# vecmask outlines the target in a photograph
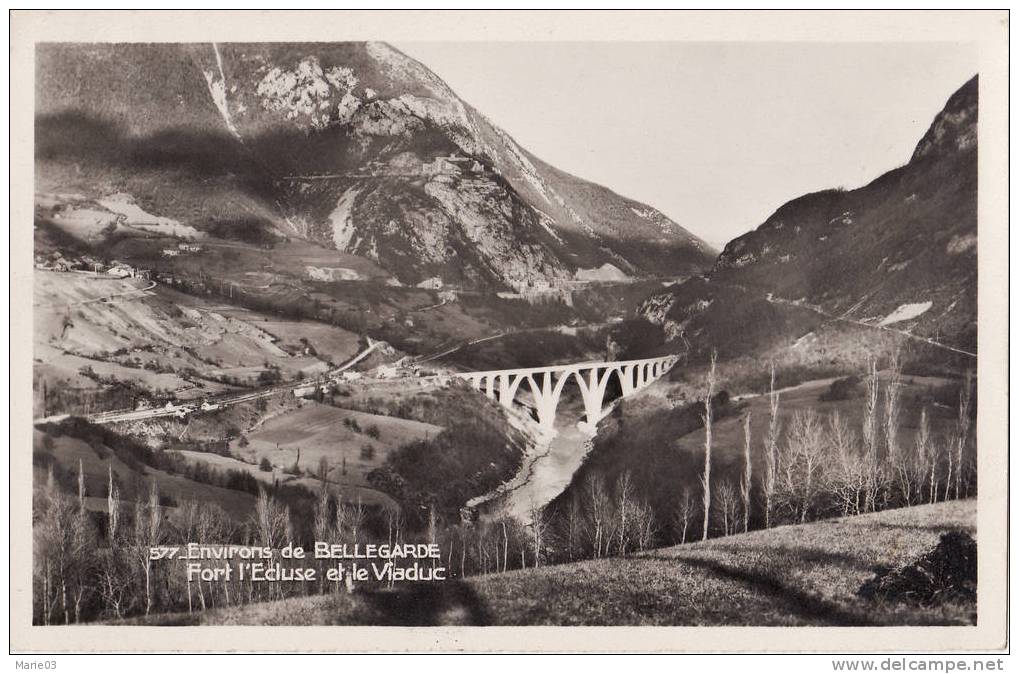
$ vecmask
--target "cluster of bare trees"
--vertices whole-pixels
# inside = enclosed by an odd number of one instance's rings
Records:
[[[290,506],[266,489],[260,491],[249,520],[238,522],[215,503],[185,501],[175,508],[162,507],[155,483],[139,491],[137,503],[123,503],[113,472],[109,472],[105,512],[87,508],[84,475],[79,465],[76,495],[59,486],[51,471],[46,482],[36,488],[34,496],[34,618],[37,624],[67,624],[100,619],[116,619],[167,611],[195,611],[316,593],[350,591],[351,584],[325,581],[325,569],[336,562],[307,560],[289,562],[275,553],[271,561],[318,568],[317,583],[286,580],[254,582],[237,577],[239,559],[202,561],[207,568],[233,566],[231,579],[190,577],[182,560],[153,560],[150,551],[154,546],[225,545],[268,548],[276,552],[290,544],[308,546],[317,541],[348,544],[426,542],[438,544],[444,555],[432,564],[445,566],[449,578],[538,566],[553,558],[546,537],[551,517],[537,510],[534,526],[526,527],[510,517],[495,521],[442,523],[434,507],[430,510],[425,531],[408,531],[407,521],[397,509],[369,509],[360,499],[349,501],[326,489],[321,490],[311,512],[310,539],[300,533]],[[638,522],[640,507],[624,504],[626,522]],[[629,529],[613,549],[630,546]]]
[[[659,531],[659,524],[651,506],[637,493],[630,472],[623,472],[613,484],[609,484],[600,473],[592,472],[585,476],[579,486],[557,510],[544,515],[546,521],[545,528],[554,533],[545,537],[550,559],[561,561],[604,557],[649,549],[655,544]]]
[[[157,544],[163,533],[162,515],[155,488],[135,505],[131,530],[123,526],[120,497],[111,472],[107,502],[109,516],[105,518],[104,527],[99,527],[87,508],[84,478],[79,464],[76,496],[70,496],[60,489],[51,470],[44,485],[36,489],[33,504],[34,584],[35,617],[40,624],[67,624],[91,617],[97,605],[107,607],[110,615],[118,617],[128,612],[147,612],[152,611],[155,593],[153,572],[147,546]]]
[[[921,410],[918,427],[910,443],[902,443],[902,398],[903,382],[900,359],[896,355],[882,377],[873,360],[866,375],[862,422],[858,431],[838,409],[825,416],[812,409],[796,409],[784,430],[780,420],[780,394],[775,388],[775,373],[772,367],[768,425],[762,446],[763,475],[758,482],[760,513],[755,511],[750,415],[743,417],[743,471],[738,484],[726,480],[714,486],[714,498],[708,497],[711,449],[710,411],[705,414],[705,469],[700,483],[705,486],[704,532],[713,521],[723,535],[749,530],[755,520],[767,528],[779,522],[803,522],[831,515],[856,515],[883,509],[968,497],[975,483],[974,454],[969,452],[972,382],[968,375],[960,390],[957,422],[937,437],[931,429],[930,410]],[[684,541],[689,517],[688,492],[678,497]],[[713,367],[708,379],[708,397],[713,393]]]
[[[727,535],[789,523],[802,523],[825,517],[855,515],[890,508],[968,497],[975,488],[974,454],[971,441],[972,381],[968,375],[961,388],[956,419],[936,433],[932,419],[932,408],[922,408],[915,432],[907,442],[903,428],[904,382],[898,356],[879,374],[876,362],[870,362],[864,384],[862,420],[838,409],[826,414],[809,408],[784,413],[772,366],[766,419],[755,421],[748,412],[742,416],[739,465],[716,466],[717,440],[712,402],[717,386],[714,355],[707,374],[702,421],[704,425],[703,464],[698,484],[680,486],[672,512],[656,513],[635,491],[628,472],[621,474],[613,485],[599,472],[590,472],[572,490],[567,504],[551,514],[553,536],[543,535],[550,556],[562,561],[622,554],[669,542],[684,543],[714,535]],[[757,440],[752,433],[754,424],[761,424]]]

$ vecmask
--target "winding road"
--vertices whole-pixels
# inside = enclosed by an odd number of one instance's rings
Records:
[[[113,299],[142,294],[154,288],[158,283],[152,279],[145,288],[133,288],[133,289],[99,297],[75,302],[42,304],[34,305],[34,308],[46,308],[67,307],[80,306],[93,303],[104,302],[108,302]],[[97,276],[93,278],[104,280],[124,280],[123,278],[112,276]]]
[[[854,319],[844,315],[840,316],[828,313],[818,306],[810,304],[774,297],[772,293],[768,293],[765,298],[769,303],[796,307],[808,309],[830,320],[835,320],[873,329],[896,333],[909,339],[925,343],[934,347],[977,359],[977,354],[953,346],[938,342],[933,339],[915,335],[907,331],[883,325],[869,323],[858,319]]]

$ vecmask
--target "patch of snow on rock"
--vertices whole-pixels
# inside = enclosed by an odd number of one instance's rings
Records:
[[[338,199],[336,208],[329,215],[333,230],[333,240],[338,251],[346,252],[355,232],[352,216],[352,207],[360,191],[354,188],[350,188]]]
[[[975,249],[977,245],[977,238],[975,234],[971,234],[963,236],[954,235],[947,245],[947,253],[953,255],[960,254],[968,250]]]
[[[340,267],[317,267],[309,265],[305,267],[309,277],[314,280],[330,282],[335,281],[357,281],[364,280],[364,277],[356,271],[348,268]]]
[[[910,303],[901,305],[894,311],[879,322],[878,326],[884,326],[913,319],[921,315],[930,309],[934,304],[930,301],[918,303]]]

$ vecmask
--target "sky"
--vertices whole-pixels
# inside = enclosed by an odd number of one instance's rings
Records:
[[[951,94],[976,73],[976,52],[968,45],[940,43],[774,43],[506,42],[436,43],[395,43],[396,47],[421,62],[446,81],[460,97],[514,137],[523,147],[552,165],[655,207],[690,231],[719,248],[733,238],[758,226],[783,203],[806,193],[834,187],[855,188],[908,161],[915,146]]]

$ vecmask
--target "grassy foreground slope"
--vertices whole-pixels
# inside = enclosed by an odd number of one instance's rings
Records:
[[[975,617],[975,606],[948,605],[934,608],[878,603],[855,596],[857,591],[878,567],[898,567],[910,562],[937,544],[941,533],[955,528],[975,533],[976,503],[971,500],[884,511],[874,514],[776,528],[653,551],[639,556],[598,560],[479,578],[472,582],[490,614],[501,624],[554,625],[590,624],[731,625],[850,625],[955,624],[971,622]]]
[[[350,624],[395,625],[458,624],[564,625],[876,625],[963,624],[974,622],[976,606],[951,604],[933,607],[878,602],[857,597],[857,590],[880,567],[897,567],[910,562],[936,545],[941,533],[951,530],[975,531],[976,501],[969,500],[893,510],[862,516],[789,526],[657,550],[638,556],[590,561],[403,588],[398,590],[317,596],[213,610],[204,613],[155,615],[128,621],[134,624],[334,625]]]

